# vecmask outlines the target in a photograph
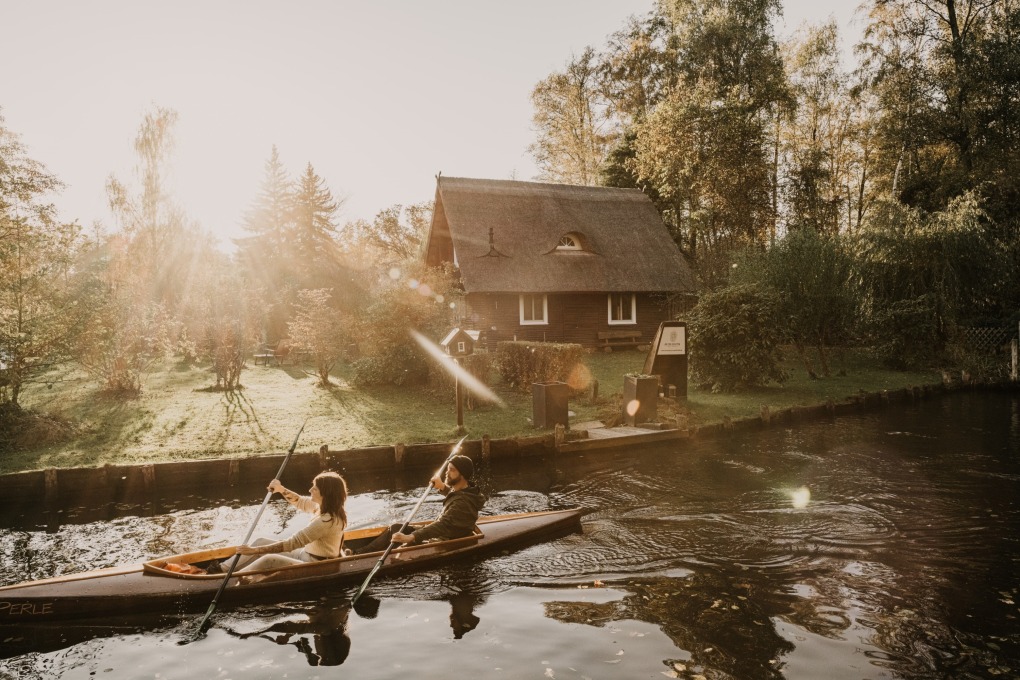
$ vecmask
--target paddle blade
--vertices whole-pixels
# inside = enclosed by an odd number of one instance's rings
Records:
[[[191,638],[178,641],[177,645],[184,645],[197,640],[201,637],[204,637],[209,627],[211,620],[211,618],[216,609],[217,603],[215,599],[207,609],[205,614],[194,634]]]
[[[377,615],[382,601],[370,595],[365,595],[356,601],[352,601],[352,605],[354,610],[360,617],[368,619],[374,619]]]
[[[374,566],[355,594],[352,598],[352,606],[356,603],[366,589],[371,580],[378,571],[382,565],[383,559],[385,559],[385,554]]]

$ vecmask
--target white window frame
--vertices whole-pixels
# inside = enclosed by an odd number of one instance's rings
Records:
[[[582,250],[579,238],[574,233],[569,233],[563,235],[560,239],[560,241],[557,246],[557,250]],[[569,241],[569,243],[564,243],[565,241]]]
[[[519,319],[520,325],[548,325],[548,298],[547,294],[541,294],[542,302],[542,318],[533,320],[525,320],[525,298],[537,298],[540,294],[519,294]],[[532,302],[532,311],[534,311],[534,302]]]
[[[621,319],[618,320],[613,318],[614,300],[615,295],[621,298],[625,307],[627,293],[610,293],[607,297],[607,320],[609,325],[633,325],[637,323],[636,312],[636,293],[630,293],[630,314],[629,318]]]

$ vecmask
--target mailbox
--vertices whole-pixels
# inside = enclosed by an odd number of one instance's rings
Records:
[[[440,343],[441,348],[449,355],[456,358],[467,356],[473,354],[474,347],[478,340],[479,335],[479,331],[463,330],[455,327]]]

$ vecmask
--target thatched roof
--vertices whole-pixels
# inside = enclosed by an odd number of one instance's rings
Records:
[[[441,177],[437,181],[436,204],[425,252],[426,263],[433,265],[456,258],[466,292],[694,292],[694,277],[650,200],[640,190],[551,184],[528,182]],[[557,249],[561,237],[570,234],[581,244],[582,250]]]

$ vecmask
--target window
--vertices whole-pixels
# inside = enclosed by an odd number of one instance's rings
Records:
[[[557,250],[581,250],[583,249],[580,237],[576,234],[572,233],[568,233],[561,237],[556,247]]]
[[[548,305],[547,296],[543,294],[522,294],[520,297],[520,325],[540,325],[548,323]]]
[[[632,324],[636,323],[636,294],[614,293],[608,296],[608,322],[610,325],[617,324]]]

